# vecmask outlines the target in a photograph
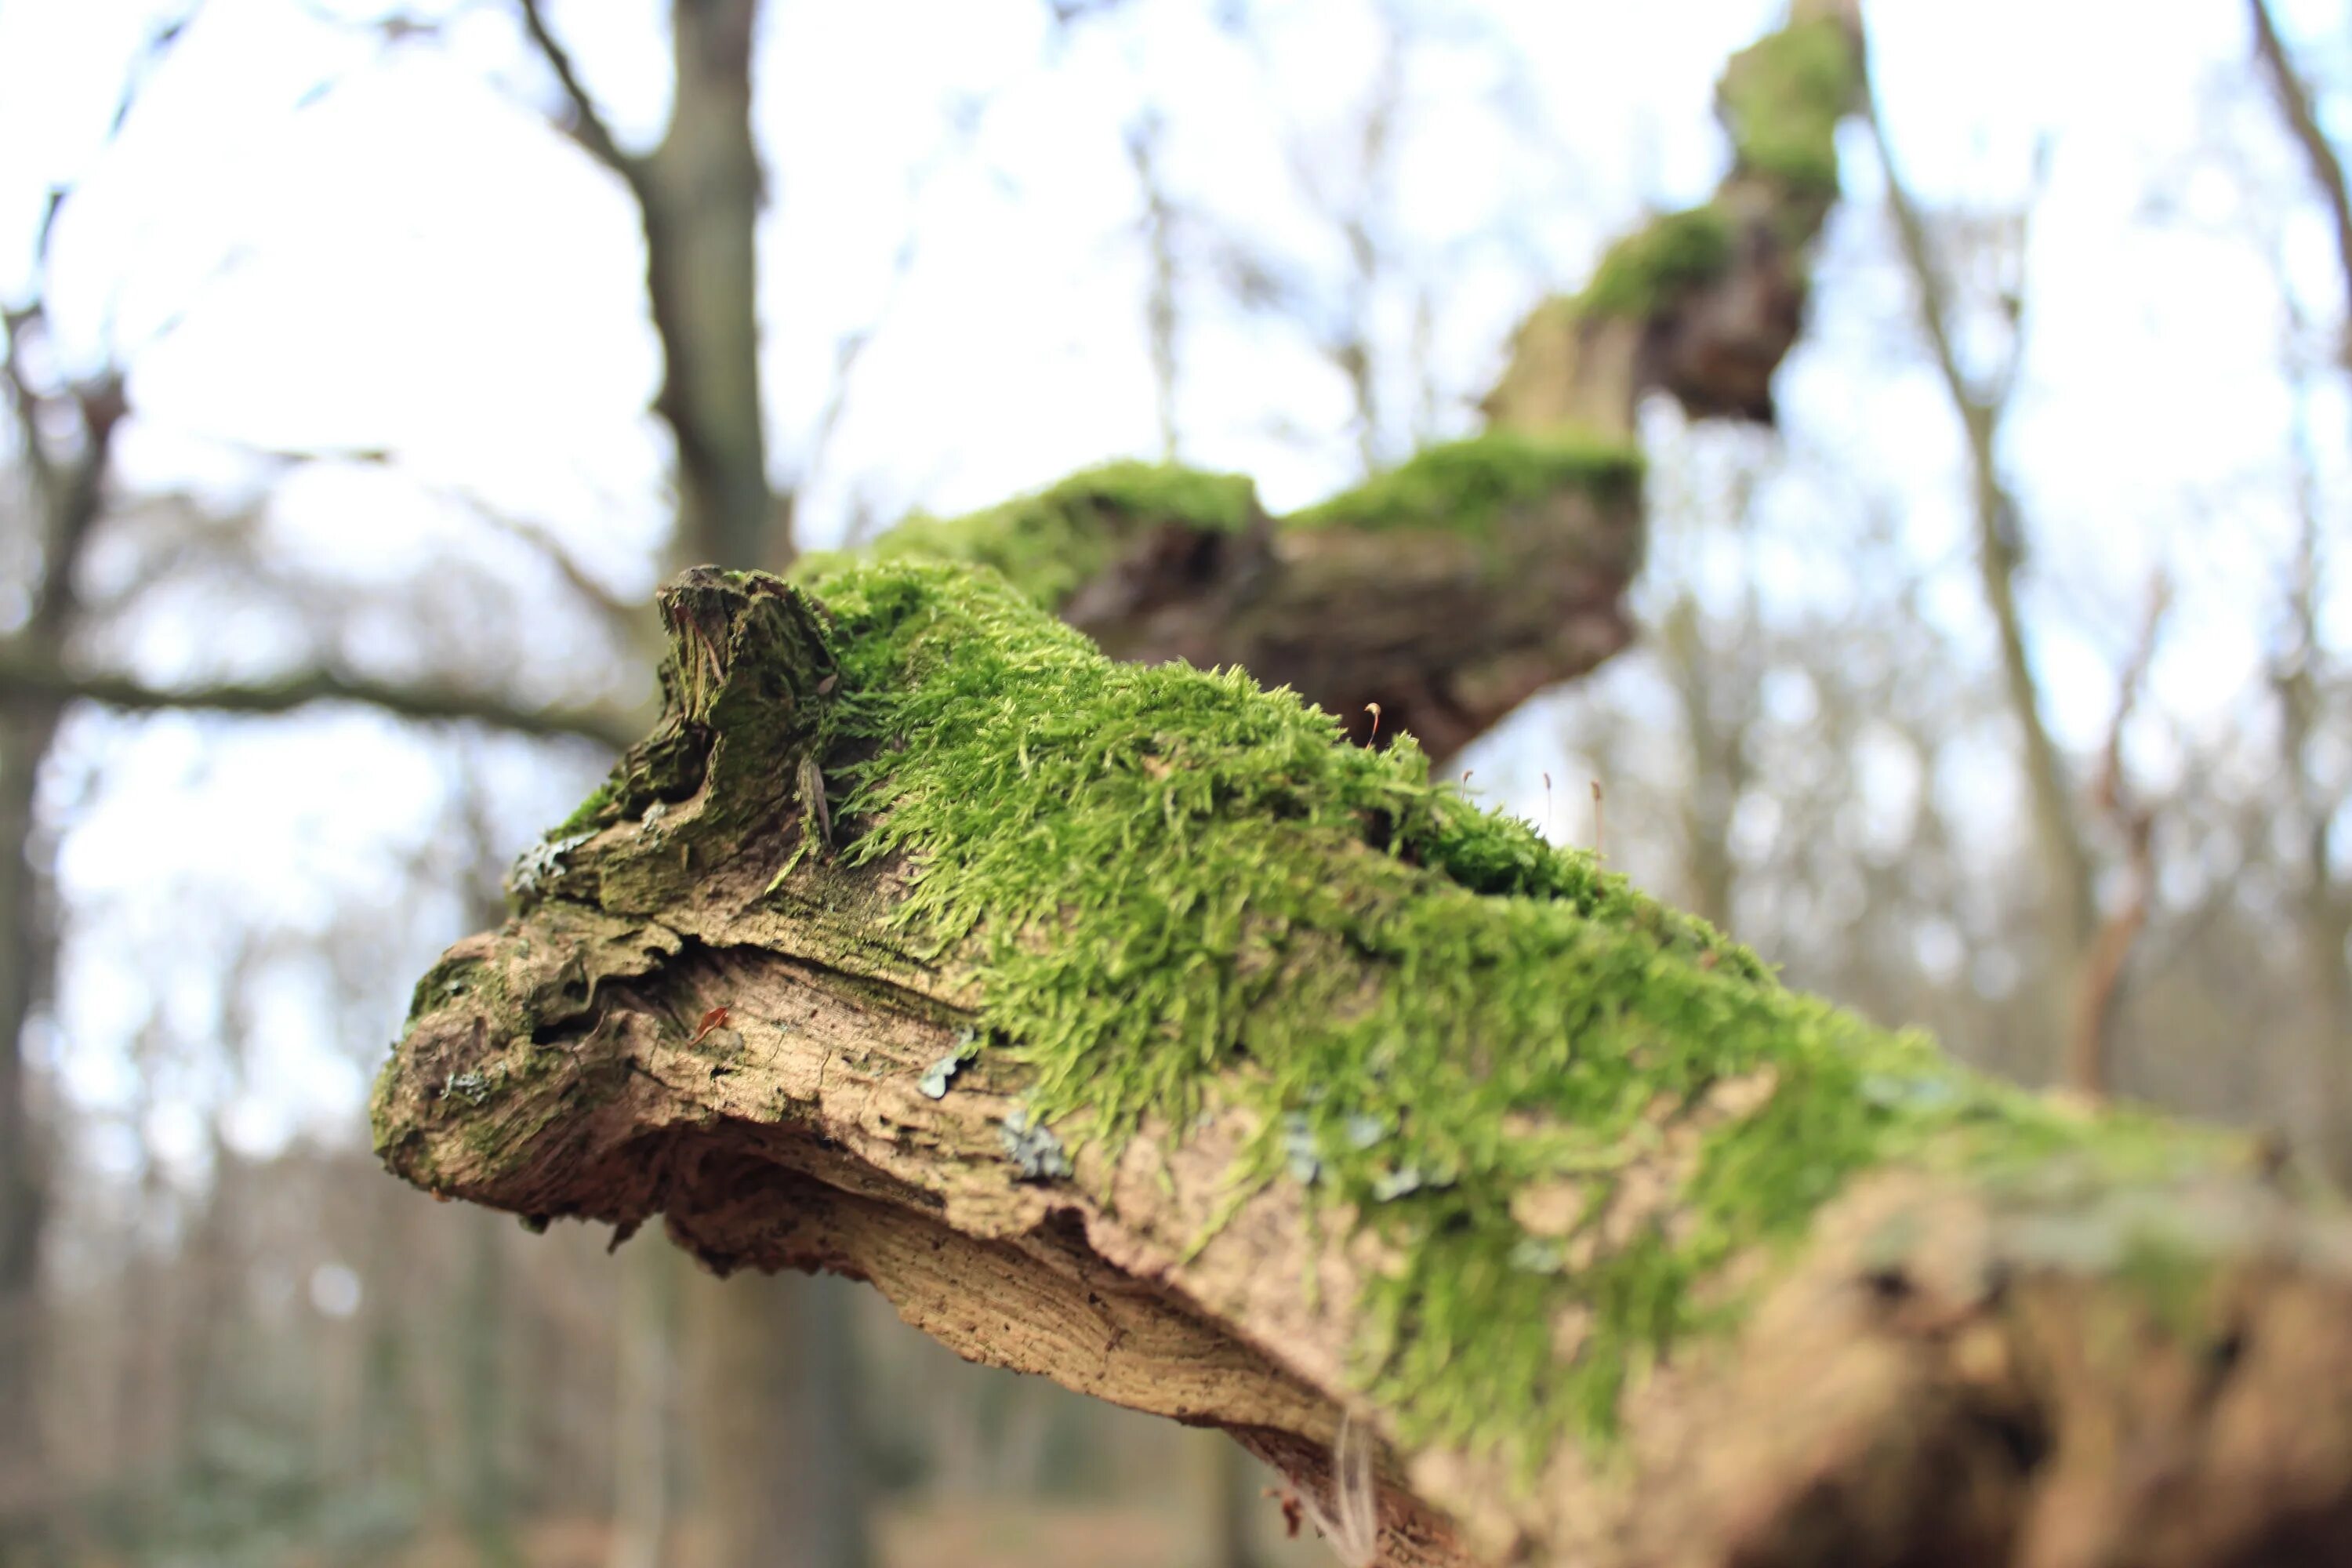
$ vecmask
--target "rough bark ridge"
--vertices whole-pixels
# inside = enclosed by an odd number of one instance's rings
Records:
[[[425,979],[374,1103],[379,1149],[412,1182],[543,1221],[576,1215],[632,1230],[654,1215],[715,1268],[827,1268],[871,1280],[915,1323],[968,1354],[1178,1419],[1223,1426],[1319,1493],[1342,1408],[1378,1429],[1384,1560],[1651,1564],[2259,1564],[2352,1552],[2352,1228],[2286,1192],[2231,1142],[2119,1112],[2087,1118],[1967,1076],[1931,1049],[1779,989],[1748,953],[1423,778],[1419,755],[1347,747],[1331,720],[1240,677],[1111,663],[995,578],[929,563],[840,569],[809,595],[763,576],[693,573],[665,594],[667,716],[564,829],[517,868],[518,916],[456,947]]]

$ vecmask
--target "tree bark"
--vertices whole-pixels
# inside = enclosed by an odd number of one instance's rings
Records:
[[[457,946],[427,977],[373,1105],[378,1147],[396,1173],[447,1196],[635,1229],[652,1216],[715,1268],[827,1268],[866,1279],[961,1353],[1234,1436],[1323,1500],[1341,1411],[1375,1428],[1383,1561],[1695,1564],[2245,1564],[2352,1553],[2352,1228],[2231,1140],[2119,1112],[2088,1116],[2000,1088],[1776,984],[1744,951],[1417,776],[1415,760],[1348,749],[1328,721],[1229,676],[1113,666],[994,580],[930,564],[880,564],[827,578],[826,605],[762,576],[694,573],[665,593],[669,710],[586,816],[520,875],[517,917]]]

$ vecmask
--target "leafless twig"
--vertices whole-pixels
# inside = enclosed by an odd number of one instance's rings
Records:
[[[643,203],[646,193],[646,175],[642,161],[621,147],[578,73],[571,56],[548,26],[542,0],[520,0],[521,17],[531,42],[556,79],[569,110],[570,121],[565,129],[592,156],[621,177]]]

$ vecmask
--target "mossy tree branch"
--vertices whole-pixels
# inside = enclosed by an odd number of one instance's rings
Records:
[[[2352,1548],[2352,1229],[2236,1142],[2119,1111],[2085,1116],[1991,1084],[1774,982],[1744,950],[1426,779],[1418,755],[1348,747],[1331,720],[1240,677],[1112,663],[993,575],[921,562],[834,569],[813,596],[763,576],[693,573],[665,593],[667,713],[564,830],[517,869],[515,918],[455,947],[425,978],[373,1102],[378,1146],[396,1172],[444,1195],[633,1229],[653,1216],[716,1268],[825,1268],[865,1278],[957,1350],[1146,1410],[1226,1427],[1321,1495],[1340,1410],[1376,1428],[1384,1561],[1713,1564],[2229,1564],[2332,1560]]]
[[[1360,744],[1410,734],[1440,764],[1538,690],[1583,673],[1631,640],[1622,598],[1639,564],[1643,539],[1640,455],[1631,447],[1571,434],[1537,437],[1498,433],[1430,449],[1370,483],[1286,518],[1269,518],[1244,478],[1133,463],[1112,464],[982,513],[953,520],[913,519],[879,538],[870,552],[887,559],[941,559],[995,567],[1036,605],[1055,612],[1115,657],[1149,664],[1181,658],[1198,668],[1241,667],[1268,685],[1287,685],[1339,717]]]
[[[1710,199],[1697,207],[1660,216],[1612,247],[1581,292],[1544,301],[1519,327],[1507,368],[1485,403],[1490,419],[1500,429],[1539,430],[1566,426],[1630,437],[1639,402],[1650,391],[1669,393],[1694,416],[1774,422],[1770,380],[1799,334],[1809,282],[1808,254],[1839,191],[1835,126],[1860,107],[1863,76],[1859,9],[1853,0],[1794,0],[1788,24],[1733,58],[1718,84],[1717,110],[1732,143],[1732,167]]]
[[[1695,416],[1770,420],[1769,382],[1800,328],[1810,247],[1837,194],[1835,126],[1860,105],[1861,60],[1857,18],[1838,0],[1807,0],[1786,26],[1732,59],[1718,100],[1734,152],[1732,174],[1705,206],[1660,218],[1613,247],[1582,293],[1539,306],[1515,339],[1509,364],[1486,401],[1487,433],[1429,450],[1358,489],[1286,519],[1269,519],[1238,477],[1118,464],[970,518],[911,520],[877,542],[879,555],[941,557],[992,565],[1119,658],[1243,667],[1265,683],[1289,685],[1339,718],[1360,744],[1410,733],[1438,766],[1537,692],[1580,675],[1631,640],[1622,596],[1639,563],[1644,531],[1633,411],[1644,392],[1665,389]]]

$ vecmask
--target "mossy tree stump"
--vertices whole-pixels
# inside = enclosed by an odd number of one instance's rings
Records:
[[[570,824],[518,868],[514,918],[455,947],[426,977],[373,1103],[378,1148],[398,1173],[442,1195],[633,1230],[654,1216],[714,1268],[827,1268],[871,1280],[911,1321],[966,1354],[1182,1421],[1220,1425],[1321,1496],[1342,1412],[1378,1431],[1384,1561],[1610,1564],[2252,1564],[2352,1560],[2352,1228],[2239,1141],[2120,1110],[2089,1115],[1971,1077],[1932,1048],[1780,987],[1748,952],[1591,863],[1428,782],[1417,751],[1350,747],[1331,718],[1238,674],[1115,663],[992,573],[924,562],[840,566],[805,591],[763,576],[693,573],[665,592],[667,715]]]

